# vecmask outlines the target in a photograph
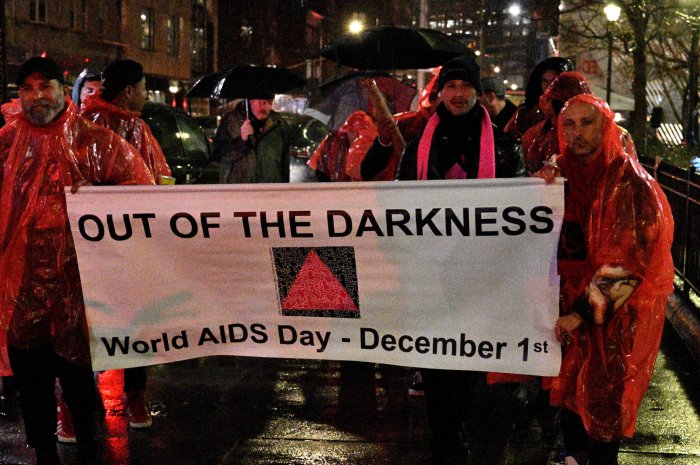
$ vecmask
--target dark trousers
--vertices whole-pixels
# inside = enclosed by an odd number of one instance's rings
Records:
[[[428,420],[432,435],[431,443],[434,463],[440,463],[448,457],[458,454],[468,438],[463,437],[463,423],[468,427],[471,420],[469,416],[473,409],[476,392],[479,386],[485,382],[485,374],[481,372],[442,370],[432,369],[420,369],[423,377]]]
[[[147,376],[145,367],[136,367],[124,369],[124,384],[123,391],[126,392],[138,390],[144,390],[146,386]]]
[[[563,408],[561,412],[560,420],[563,438],[567,454],[573,456],[582,465],[586,464],[591,465],[618,465],[617,459],[620,443],[620,441],[606,442],[599,441],[590,437],[586,431],[580,416],[570,410]]]
[[[44,347],[26,350],[8,347],[8,353],[19,396],[19,404],[25,427],[25,431],[28,445],[40,451],[56,450],[57,404],[55,394],[55,378],[59,379],[65,400],[72,413],[77,442],[79,463],[90,463],[99,453],[98,435],[96,413],[96,390],[92,370],[72,364],[58,355],[49,345]]]

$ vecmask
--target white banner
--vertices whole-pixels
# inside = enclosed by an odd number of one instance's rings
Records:
[[[357,183],[318,183],[287,185],[220,185],[157,187],[90,187],[66,196],[79,264],[91,336],[93,368],[97,370],[148,365],[214,355],[227,355],[363,361],[407,366],[555,375],[559,372],[560,350],[553,331],[558,312],[558,281],[555,256],[563,212],[563,183],[546,186],[538,179]]]

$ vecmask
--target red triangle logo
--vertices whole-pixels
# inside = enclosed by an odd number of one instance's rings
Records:
[[[283,310],[324,310],[347,311],[359,311],[358,307],[338,280],[313,249],[307,256],[288,293],[281,305]]]

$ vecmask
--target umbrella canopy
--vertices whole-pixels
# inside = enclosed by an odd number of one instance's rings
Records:
[[[439,66],[450,59],[471,52],[466,46],[454,39],[439,31],[430,29],[396,26],[380,26],[366,29],[358,34],[348,34],[320,50],[318,55],[348,67],[367,70],[372,69],[380,70],[399,69],[421,69]]]
[[[221,98],[229,99],[242,98],[254,99],[259,98],[266,98],[270,94],[282,93],[306,84],[306,80],[287,68],[250,65],[242,65],[204,76],[195,83],[188,93],[188,97]]]
[[[209,74],[202,77],[191,87],[187,94],[188,98],[214,98],[211,94],[219,81],[223,76],[224,71],[220,71],[215,73]]]
[[[417,92],[415,88],[406,85],[384,72],[378,71],[356,71],[319,85],[319,94],[311,99],[304,113],[308,114],[317,118],[334,130],[339,128],[351,113],[360,110],[368,112],[367,90],[362,81],[368,78],[374,79],[379,89],[383,94],[392,113],[408,111],[412,101]]]

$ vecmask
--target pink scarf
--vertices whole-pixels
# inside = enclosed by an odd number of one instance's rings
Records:
[[[491,121],[488,113],[482,105],[483,115],[481,122],[480,151],[480,156],[478,173],[477,178],[495,178],[495,146]],[[417,180],[426,180],[428,175],[428,165],[432,140],[436,128],[441,120],[436,112],[429,120],[421,137],[418,148],[417,161]],[[452,168],[448,173],[448,178],[466,178],[466,173],[461,169],[462,176],[449,174],[454,172],[456,168]]]

